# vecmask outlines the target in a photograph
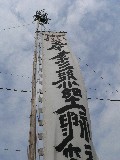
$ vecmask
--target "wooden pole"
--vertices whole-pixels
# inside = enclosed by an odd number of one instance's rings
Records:
[[[36,160],[36,79],[37,63],[37,55],[38,39],[38,33],[39,25],[39,21],[37,20],[36,34],[35,37],[35,48],[34,53],[33,68],[32,83],[32,92],[31,107],[30,123],[30,126],[29,141],[29,143],[28,159],[29,160]]]
[[[36,134],[36,80],[37,64],[37,54],[38,40],[38,36],[40,31],[38,31],[39,27],[39,23],[41,26],[41,31],[42,29],[42,25],[47,24],[50,19],[46,17],[48,16],[46,15],[48,14],[44,13],[44,8],[43,11],[36,11],[36,15],[32,16],[35,17],[34,21],[37,21],[36,33],[35,38],[35,47],[34,54],[33,67],[32,84],[32,92],[31,107],[30,124],[29,141],[29,146],[27,151],[28,159],[29,160],[36,160],[36,143],[37,139]]]

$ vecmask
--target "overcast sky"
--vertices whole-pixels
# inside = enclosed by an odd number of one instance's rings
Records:
[[[120,99],[120,75],[119,77],[120,69],[120,0],[44,0],[0,0],[0,89],[0,101],[0,160],[26,160],[27,158],[26,154],[28,142],[29,122],[31,92],[29,92],[31,89],[32,65],[34,48],[34,34],[36,25],[32,24],[33,20],[33,16],[37,10],[45,9],[51,19],[49,26],[46,26],[46,30],[57,31],[67,31],[67,37],[69,45],[72,51],[77,57],[81,58],[80,65],[86,85],[88,97],[92,98],[88,103],[91,117],[93,141],[97,154],[100,160],[120,160],[120,102],[112,102],[106,99]],[[96,100],[96,98],[103,98],[106,100]],[[27,93],[22,93],[21,90],[27,90]],[[21,151],[17,153],[16,149],[20,149]],[[6,90],[11,88],[12,90]],[[13,90],[17,89],[17,91]]]

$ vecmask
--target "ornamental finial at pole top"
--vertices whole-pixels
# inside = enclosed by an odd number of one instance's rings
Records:
[[[33,17],[35,22],[36,21],[38,20],[40,25],[49,24],[48,21],[52,19],[50,19],[48,18],[48,14],[44,11],[46,10],[44,9],[40,11],[36,11],[36,13]]]

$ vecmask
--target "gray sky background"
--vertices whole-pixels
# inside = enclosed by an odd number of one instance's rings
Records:
[[[67,31],[67,38],[72,51],[76,56],[81,58],[80,64],[88,94],[92,99],[88,101],[91,118],[93,141],[98,156],[100,160],[116,160],[120,159],[120,102],[112,102],[105,99],[120,99],[120,38],[120,0],[43,0],[0,0],[0,86],[3,90],[0,89],[0,160],[26,160],[27,158],[26,154],[28,142],[29,122],[31,92],[23,93],[20,90],[25,90],[30,91],[31,89],[32,66],[34,47],[34,34],[36,25],[32,24],[33,20],[33,16],[37,10],[45,9],[51,19],[49,26],[46,27],[46,30],[57,31]],[[103,98],[106,100],[96,100],[96,98]],[[16,152],[15,149],[20,149],[22,152]],[[6,90],[6,88],[11,88],[11,91]],[[8,147],[8,151],[3,150]],[[15,89],[19,91],[12,91]]]

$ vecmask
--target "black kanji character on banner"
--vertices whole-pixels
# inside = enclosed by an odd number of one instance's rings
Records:
[[[69,71],[72,72],[74,71],[70,69],[73,67],[71,66],[66,67],[65,69],[57,71],[55,72],[58,74],[59,80],[55,82],[52,82],[52,85],[56,85],[59,84],[57,88],[60,88],[58,89],[63,88],[68,88],[66,87],[71,88],[72,88],[72,85],[76,85],[79,86],[79,84],[75,81],[77,80],[74,76],[73,74],[69,75],[65,74],[69,72]]]
[[[58,41],[63,41],[58,37],[61,37],[61,35],[56,35],[56,37]]]
[[[93,160],[93,154],[92,156],[91,146],[89,145],[85,145],[87,144],[84,145],[86,150],[85,153],[85,154],[89,156],[86,160]]]
[[[70,65],[69,67],[66,73],[67,73],[68,79],[69,81],[72,77],[72,79],[77,80],[74,76],[73,73],[73,69],[74,69],[72,65],[72,69]]]
[[[69,127],[69,122],[73,123],[71,124],[77,126],[79,125],[78,116],[78,115],[73,112],[69,112],[68,110],[67,115],[65,114],[60,115],[59,119],[60,121],[61,126],[60,127],[62,128],[63,136],[68,136],[68,134],[67,130],[70,132],[72,129],[72,128],[67,129],[67,127]]]
[[[59,152],[61,152],[68,143],[69,142],[73,139],[73,126],[78,126],[79,124],[79,115],[78,115],[73,112],[69,112],[69,110],[74,108],[83,110],[84,111],[85,111],[85,107],[81,105],[75,104],[77,105],[71,106],[73,105],[68,105],[61,108],[56,111],[57,114],[60,114],[59,118],[60,122],[60,128],[61,126],[63,136],[66,136],[66,138],[57,146],[54,148]]]
[[[65,72],[61,72],[57,71],[55,72],[58,73],[59,80],[56,82],[52,82],[52,85],[56,85],[58,84],[60,85],[56,88],[59,88],[60,90],[61,87],[66,88],[66,79],[67,81],[66,77],[66,73]],[[61,83],[62,81],[62,84],[60,84],[58,83]]]
[[[63,50],[63,51],[60,52],[56,55],[58,56],[53,57],[50,59],[48,60],[52,60],[57,59],[57,61],[60,60],[60,62],[64,62],[64,58],[66,58],[66,54],[70,53],[71,52],[67,52]],[[57,62],[56,64],[58,64]],[[67,57],[67,59],[68,59],[68,58]]]
[[[47,37],[43,40],[49,41],[49,35],[47,33],[46,35]]]
[[[52,39],[54,40],[50,43],[52,43],[52,47],[51,47],[48,49],[46,50],[52,50],[53,49],[61,51],[61,47],[62,49],[66,44],[67,46],[67,43],[63,43],[57,40]]]
[[[66,116],[66,114],[60,115],[59,119],[60,121],[61,126],[60,126],[62,129],[62,131],[66,131],[66,132],[63,133],[63,136],[68,136],[64,139],[63,140],[59,145],[55,147],[56,151],[61,152],[67,144],[69,142],[73,139],[73,135],[72,122],[70,112],[68,112]],[[67,134],[67,127],[67,125],[69,129],[68,130],[69,130]]]
[[[78,109],[83,111],[86,116],[86,110],[84,106],[83,105],[75,104],[74,105],[70,104],[71,105],[66,105],[63,107],[52,113],[55,113],[59,115],[60,114],[62,114],[67,111],[71,109]]]
[[[79,124],[80,128],[80,137],[83,138],[89,143],[90,138],[91,140],[90,134],[89,125],[86,115],[86,110],[84,106],[82,105],[76,104],[72,104],[74,105],[67,105],[61,108],[54,112],[55,113],[60,114],[59,118],[60,122],[60,126],[62,130],[63,136],[67,136],[57,147],[56,145],[56,150],[59,152],[61,152],[67,144],[67,143],[73,139],[73,130],[72,126],[78,126]],[[77,115],[77,114],[73,112],[69,112],[70,109],[73,109],[74,108],[81,110],[79,111],[79,115]]]
[[[71,104],[77,103],[75,102],[80,100],[80,98],[77,98],[80,97],[82,98],[81,90],[78,88],[70,88],[72,89],[68,88],[65,88],[62,92],[63,95],[62,98],[65,98],[65,102],[71,102]],[[73,92],[73,96],[72,94]],[[72,92],[72,93],[71,94],[71,92]],[[76,96],[77,96],[77,97],[76,97]]]
[[[54,37],[57,36],[53,34],[51,35],[50,36],[50,37]],[[53,38],[53,40],[54,40],[54,39]]]
[[[66,53],[67,54],[71,52],[65,52],[63,49],[63,51],[58,53],[58,55],[48,60],[55,60],[53,59],[58,60],[54,63],[57,64],[58,64],[60,70],[62,71],[66,70],[65,66],[66,67],[70,66],[69,60],[68,62],[69,57],[66,57]],[[64,68],[64,69],[63,70],[63,68]]]
[[[73,66],[70,66],[69,60],[68,62],[69,57],[66,57],[66,53],[67,54],[70,52],[66,52],[63,50],[62,52],[58,53],[58,55],[50,59],[51,60],[57,59],[57,62],[54,63],[58,64],[59,68],[59,71],[56,71],[57,75],[58,73],[59,80],[56,82],[52,82],[52,85],[55,85],[60,84],[58,85],[60,86],[56,87],[60,89],[61,87],[66,88],[67,88],[68,85],[70,89],[72,86],[72,84],[80,86],[74,81],[77,80],[74,76],[73,73],[73,68],[74,70]],[[72,83],[71,81],[72,78]]]
[[[61,61],[58,61],[54,63],[58,64],[60,70],[66,70],[70,65],[69,61],[67,60],[70,58],[65,58]]]
[[[61,87],[66,88],[68,87],[71,88],[73,84],[79,86],[79,84],[74,80],[78,80],[74,77],[73,72],[74,71],[70,69],[72,69],[72,66],[69,66],[67,67],[63,70],[56,71],[57,75],[58,73],[59,80],[55,82],[52,82],[52,85],[55,85],[60,84],[58,85],[60,86],[56,87],[60,89]],[[65,73],[70,73],[70,72],[73,74],[68,75]]]
[[[79,111],[80,121],[81,131],[80,136],[81,138],[85,138],[85,139],[89,144],[89,140],[91,140],[90,132],[89,128],[89,124],[86,116],[86,112]]]
[[[80,154],[81,150],[79,147],[72,147],[74,146],[70,143],[68,146],[68,148],[65,148],[63,151],[63,155],[68,158],[68,157],[72,158],[69,160],[78,160],[73,158],[74,156],[74,154],[76,154],[75,158],[76,156],[80,158],[81,158]]]

